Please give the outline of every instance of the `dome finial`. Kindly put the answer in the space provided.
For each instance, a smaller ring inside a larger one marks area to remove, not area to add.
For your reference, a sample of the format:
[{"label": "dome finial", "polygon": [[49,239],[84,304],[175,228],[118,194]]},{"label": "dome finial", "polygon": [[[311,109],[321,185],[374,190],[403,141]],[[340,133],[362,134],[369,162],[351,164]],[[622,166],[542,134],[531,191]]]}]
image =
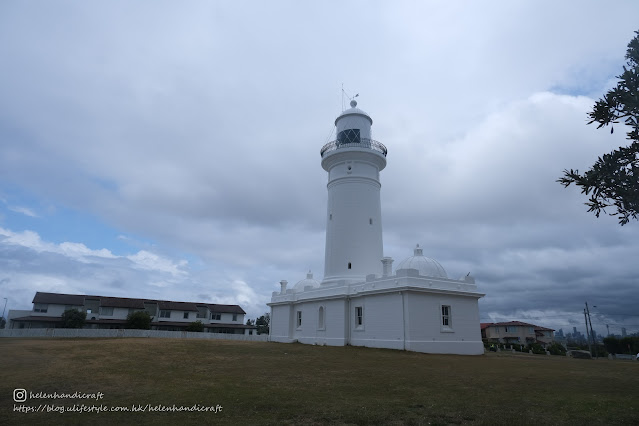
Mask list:
[{"label": "dome finial", "polygon": [[357,106],[357,101],[353,99],[353,100],[350,101],[350,105],[353,109],[354,108]]},{"label": "dome finial", "polygon": [[417,244],[415,249],[414,250],[414,256],[423,256],[423,252],[422,248],[420,248],[419,244]]}]

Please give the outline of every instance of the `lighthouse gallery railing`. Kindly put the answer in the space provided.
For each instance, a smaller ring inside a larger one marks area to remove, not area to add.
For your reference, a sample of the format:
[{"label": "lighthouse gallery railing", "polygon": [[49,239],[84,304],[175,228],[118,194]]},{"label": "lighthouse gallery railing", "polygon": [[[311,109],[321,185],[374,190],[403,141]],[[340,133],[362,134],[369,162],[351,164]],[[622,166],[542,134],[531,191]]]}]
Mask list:
[{"label": "lighthouse gallery railing", "polygon": [[365,138],[361,138],[361,142],[341,143],[336,140],[330,142],[326,144],[321,148],[320,153],[321,157],[323,158],[325,154],[339,149],[346,148],[366,148],[371,149],[380,153],[384,156],[388,155],[387,154],[387,148],[381,143],[377,141],[371,139]]}]

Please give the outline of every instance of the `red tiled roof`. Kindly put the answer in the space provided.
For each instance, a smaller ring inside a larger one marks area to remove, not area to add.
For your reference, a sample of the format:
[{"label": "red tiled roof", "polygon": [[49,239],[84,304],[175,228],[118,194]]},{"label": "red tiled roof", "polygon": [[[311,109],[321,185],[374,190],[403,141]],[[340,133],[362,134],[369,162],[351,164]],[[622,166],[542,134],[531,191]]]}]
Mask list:
[{"label": "red tiled roof", "polygon": [[533,327],[536,332],[536,330],[549,331],[554,331],[554,329],[547,328],[528,323],[523,322],[519,321],[508,321],[510,322],[487,323],[481,323],[480,325],[482,330],[489,327],[494,326],[522,326]]}]

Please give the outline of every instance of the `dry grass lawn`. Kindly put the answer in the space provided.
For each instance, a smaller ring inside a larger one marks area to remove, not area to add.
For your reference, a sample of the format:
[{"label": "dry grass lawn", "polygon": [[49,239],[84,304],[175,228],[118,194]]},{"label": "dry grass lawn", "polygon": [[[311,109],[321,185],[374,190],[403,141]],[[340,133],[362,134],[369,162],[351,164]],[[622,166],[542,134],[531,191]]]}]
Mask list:
[{"label": "dry grass lawn", "polygon": [[[535,355],[492,353],[482,356],[432,355],[398,351],[350,347],[322,347],[293,344],[199,340],[157,339],[16,339],[2,338],[0,342],[2,373],[0,381],[0,424],[246,424],[299,425],[321,424],[392,425],[415,424],[639,424],[639,362],[599,360],[581,360]],[[14,407],[36,407],[46,404],[69,407],[81,403],[108,407],[155,406],[222,406],[222,412],[184,412],[22,413],[14,411]],[[33,392],[103,392],[102,401],[82,400],[29,400],[21,404],[13,402],[13,388],[23,388]]]}]

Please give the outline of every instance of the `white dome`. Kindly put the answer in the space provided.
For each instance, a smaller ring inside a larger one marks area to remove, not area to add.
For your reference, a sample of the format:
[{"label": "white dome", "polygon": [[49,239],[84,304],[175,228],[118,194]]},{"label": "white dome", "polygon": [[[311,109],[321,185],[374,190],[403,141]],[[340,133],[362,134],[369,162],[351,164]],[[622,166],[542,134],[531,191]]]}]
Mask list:
[{"label": "white dome", "polygon": [[368,126],[372,125],[372,119],[369,114],[362,110],[357,107],[357,102],[353,100],[350,102],[351,108],[345,110],[337,117],[335,121],[335,125],[337,125],[338,121],[342,118],[346,116],[352,115],[364,117],[368,122],[369,120]]},{"label": "white dome", "polygon": [[420,275],[425,276],[439,278],[448,278],[447,274],[443,267],[436,260],[423,256],[422,251],[418,244],[414,251],[414,256],[408,258],[399,263],[396,270],[407,269],[417,269]]},{"label": "white dome", "polygon": [[314,279],[313,280],[313,275],[310,270],[307,274],[307,275],[306,279],[304,279],[295,284],[294,288],[294,292],[301,292],[305,291],[306,287],[319,288],[321,283]]}]

